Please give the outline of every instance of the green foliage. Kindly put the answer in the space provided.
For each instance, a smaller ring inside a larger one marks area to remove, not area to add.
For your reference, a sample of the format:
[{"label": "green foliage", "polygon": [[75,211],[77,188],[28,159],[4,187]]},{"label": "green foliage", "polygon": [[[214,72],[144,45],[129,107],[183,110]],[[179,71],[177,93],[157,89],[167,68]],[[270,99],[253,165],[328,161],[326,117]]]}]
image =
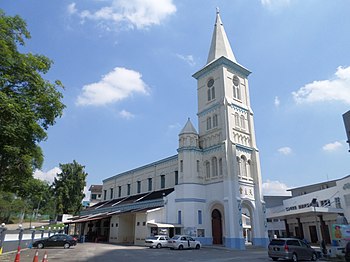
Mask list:
[{"label": "green foliage", "polygon": [[56,212],[59,214],[78,214],[82,207],[82,201],[85,196],[83,192],[86,185],[86,178],[88,174],[84,172],[85,167],[81,165],[74,160],[73,163],[64,164],[60,164],[59,166],[63,173],[58,174],[54,181],[53,186],[54,193],[56,202]]},{"label": "green foliage", "polygon": [[53,218],[55,209],[54,202],[54,198],[50,186],[45,182],[35,178],[31,178],[26,181],[18,191],[17,194],[6,192],[0,191],[0,221],[4,221],[7,223],[12,220],[18,218],[22,216],[24,217],[27,216],[31,221],[37,217],[37,214],[47,214],[52,216]]},{"label": "green foliage", "polygon": [[48,127],[55,124],[55,119],[61,116],[65,105],[60,101],[63,97],[58,88],[63,88],[62,83],[58,80],[53,83],[43,79],[42,75],[48,72],[53,61],[42,55],[29,53],[24,55],[18,51],[17,46],[25,44],[25,39],[30,39],[30,34],[26,28],[26,22],[18,16],[11,17],[6,15],[0,8],[0,121],[0,189],[14,192],[31,177],[35,168],[40,168],[43,161],[43,155],[38,143],[46,139],[47,135],[46,131]]}]

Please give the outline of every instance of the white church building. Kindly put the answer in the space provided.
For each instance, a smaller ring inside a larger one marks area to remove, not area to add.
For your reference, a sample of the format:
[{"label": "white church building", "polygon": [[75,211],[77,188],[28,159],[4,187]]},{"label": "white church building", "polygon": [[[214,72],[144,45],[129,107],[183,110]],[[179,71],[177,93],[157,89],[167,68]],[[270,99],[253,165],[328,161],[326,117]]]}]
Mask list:
[{"label": "white church building", "polygon": [[198,132],[189,119],[179,134],[178,154],[113,176],[103,180],[102,199],[99,203],[86,209],[82,213],[67,224],[91,241],[106,241],[114,243],[130,243],[143,245],[146,237],[155,234],[166,234],[170,236],[177,234],[188,234],[201,241],[202,245],[221,245],[235,249],[245,249],[245,243],[248,241],[257,246],[267,246],[268,242],[265,209],[262,193],[262,182],[258,149],[256,144],[253,113],[250,103],[248,77],[251,72],[237,62],[222,24],[219,12],[217,12],[207,63],[192,76],[197,80],[198,122]]}]

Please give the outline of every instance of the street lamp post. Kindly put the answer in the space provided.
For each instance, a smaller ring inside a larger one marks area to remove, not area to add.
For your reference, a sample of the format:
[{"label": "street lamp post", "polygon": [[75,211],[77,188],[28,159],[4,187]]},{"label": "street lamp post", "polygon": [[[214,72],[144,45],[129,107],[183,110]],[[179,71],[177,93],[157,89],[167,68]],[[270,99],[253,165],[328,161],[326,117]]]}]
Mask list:
[{"label": "street lamp post", "polygon": [[0,255],[2,254],[3,244],[5,237],[5,231],[8,229],[5,227],[5,223],[2,223],[0,229]]},{"label": "street lamp post", "polygon": [[18,228],[19,232],[18,239],[19,240],[18,243],[18,247],[22,246],[21,245],[21,243],[23,236],[23,229],[24,231],[22,224],[19,224]]}]

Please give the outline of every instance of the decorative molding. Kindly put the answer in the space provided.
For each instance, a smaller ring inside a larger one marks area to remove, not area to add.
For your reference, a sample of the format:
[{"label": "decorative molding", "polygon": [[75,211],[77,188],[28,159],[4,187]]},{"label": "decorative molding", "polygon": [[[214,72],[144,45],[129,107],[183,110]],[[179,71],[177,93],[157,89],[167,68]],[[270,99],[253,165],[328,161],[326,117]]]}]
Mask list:
[{"label": "decorative molding", "polygon": [[176,201],[174,202],[194,202],[205,203],[207,202],[206,199],[194,198],[179,198],[174,200]]}]

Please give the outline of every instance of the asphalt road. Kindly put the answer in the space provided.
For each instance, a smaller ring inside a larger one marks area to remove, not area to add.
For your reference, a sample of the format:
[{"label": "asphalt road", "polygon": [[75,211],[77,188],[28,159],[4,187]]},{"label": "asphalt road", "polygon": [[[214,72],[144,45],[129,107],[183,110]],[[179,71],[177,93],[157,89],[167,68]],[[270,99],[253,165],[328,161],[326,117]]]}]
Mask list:
[{"label": "asphalt road", "polygon": [[[252,262],[259,261],[273,261],[268,258],[266,249],[249,247],[247,250],[240,251],[217,247],[204,247],[199,250],[171,250],[167,248],[157,249],[153,249],[137,246],[129,246],[95,243],[83,243],[69,249],[55,248],[39,249],[39,261],[42,261],[45,252],[47,253],[49,261],[79,262],[83,261],[94,262],[116,262],[132,262],[157,261],[161,260],[169,262],[176,261],[186,261],[193,262],[206,261],[210,262],[243,261],[248,261]],[[37,249],[26,249],[21,251],[20,258],[20,262],[32,262]],[[17,253],[7,253],[0,256],[0,262],[13,262]]]}]

